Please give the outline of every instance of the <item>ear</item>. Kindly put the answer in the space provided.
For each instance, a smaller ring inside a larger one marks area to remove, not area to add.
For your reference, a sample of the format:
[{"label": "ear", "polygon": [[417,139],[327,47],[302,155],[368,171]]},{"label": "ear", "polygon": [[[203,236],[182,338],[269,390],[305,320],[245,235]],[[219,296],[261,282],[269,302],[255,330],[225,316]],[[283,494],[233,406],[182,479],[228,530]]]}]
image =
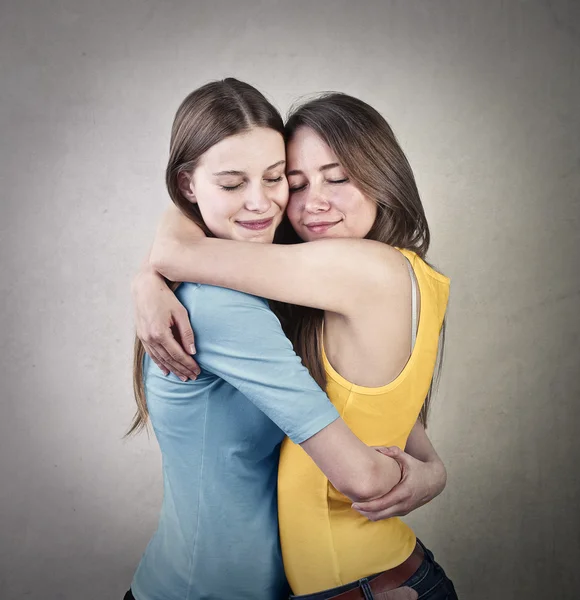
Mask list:
[{"label": "ear", "polygon": [[188,200],[193,203],[196,203],[196,199],[194,187],[193,182],[193,178],[192,174],[184,171],[178,173],[177,179],[178,187],[182,195]]}]

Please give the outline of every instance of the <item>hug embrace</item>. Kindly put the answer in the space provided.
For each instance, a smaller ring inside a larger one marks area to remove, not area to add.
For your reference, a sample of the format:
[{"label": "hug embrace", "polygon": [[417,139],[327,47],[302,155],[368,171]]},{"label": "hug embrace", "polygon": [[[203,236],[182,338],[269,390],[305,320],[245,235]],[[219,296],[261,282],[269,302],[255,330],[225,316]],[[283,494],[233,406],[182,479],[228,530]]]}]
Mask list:
[{"label": "hug embrace", "polygon": [[388,123],[377,111],[359,99],[340,93],[327,93],[294,108],[285,124],[278,112],[257,89],[233,78],[205,84],[187,96],[177,111],[172,129],[166,183],[174,205],[164,214],[149,256],[132,285],[137,317],[134,376],[137,411],[131,433],[151,423],[162,453],[164,495],[158,527],[146,549],[125,598],[140,600],[327,600],[457,599],[452,583],[426,547],[399,517],[431,500],[444,489],[447,473],[424,430],[441,358],[450,281],[425,261],[431,237],[412,170]]}]

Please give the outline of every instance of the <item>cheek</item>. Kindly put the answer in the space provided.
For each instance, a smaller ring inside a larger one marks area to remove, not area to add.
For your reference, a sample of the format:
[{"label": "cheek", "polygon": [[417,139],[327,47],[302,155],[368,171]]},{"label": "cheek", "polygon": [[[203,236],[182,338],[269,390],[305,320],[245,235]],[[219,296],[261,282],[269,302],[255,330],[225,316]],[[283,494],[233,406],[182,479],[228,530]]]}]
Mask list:
[{"label": "cheek", "polygon": [[343,197],[341,201],[341,206],[344,207],[344,211],[347,216],[347,221],[350,225],[351,233],[358,237],[362,238],[366,236],[374,224],[376,219],[377,211],[376,203],[360,194],[357,190],[355,195],[349,195],[349,198]]},{"label": "cheek", "polygon": [[367,232],[364,234],[368,233],[374,224],[377,216],[378,209],[376,203],[370,200],[364,199],[367,204]]},{"label": "cheek", "polygon": [[232,202],[232,197],[224,196],[227,192],[213,192],[210,198],[199,198],[198,201],[201,213],[208,225],[213,225],[219,227],[226,223],[231,216],[235,213],[235,202]]},{"label": "cheek", "polygon": [[285,180],[279,184],[271,196],[272,201],[283,211],[288,207],[289,203],[289,195],[288,184]]},{"label": "cheek", "polygon": [[300,215],[299,203],[295,196],[291,195],[290,196],[287,206],[286,213],[289,220],[293,227],[297,228]]},{"label": "cheek", "polygon": [[375,223],[377,210],[374,203],[370,205],[361,206],[355,221],[355,233],[356,237],[365,238]]}]

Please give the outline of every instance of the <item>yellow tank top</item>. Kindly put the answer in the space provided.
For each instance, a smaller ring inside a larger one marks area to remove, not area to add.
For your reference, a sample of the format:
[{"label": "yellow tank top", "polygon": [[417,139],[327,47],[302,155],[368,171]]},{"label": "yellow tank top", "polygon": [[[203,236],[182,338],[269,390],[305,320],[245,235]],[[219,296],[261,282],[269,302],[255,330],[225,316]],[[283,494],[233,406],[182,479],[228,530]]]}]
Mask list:
[{"label": "yellow tank top", "polygon": [[[416,541],[414,532],[398,518],[371,522],[351,508],[351,501],[335,489],[302,448],[287,439],[282,444],[278,482],[279,525],[285,572],[294,594],[299,595],[313,593],[342,585],[401,564],[413,551]],[[413,252],[401,250],[413,266],[420,293],[421,307],[416,342],[408,362],[397,378],[386,386],[371,388],[351,384],[334,370],[323,351],[323,357],[327,379],[327,394],[348,426],[368,446],[397,446],[404,449],[408,437],[417,419],[430,385],[435,365],[440,331],[449,296],[449,279],[431,268]]]}]

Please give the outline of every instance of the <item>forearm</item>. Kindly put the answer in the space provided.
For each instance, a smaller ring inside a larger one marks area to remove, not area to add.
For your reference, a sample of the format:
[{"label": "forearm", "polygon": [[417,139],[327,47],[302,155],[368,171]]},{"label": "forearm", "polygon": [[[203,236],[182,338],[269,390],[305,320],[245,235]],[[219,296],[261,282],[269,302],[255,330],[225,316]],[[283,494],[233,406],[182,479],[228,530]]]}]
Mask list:
[{"label": "forearm", "polygon": [[172,241],[187,243],[199,239],[203,239],[205,235],[202,229],[188,217],[183,214],[175,205],[170,205],[165,211],[156,230],[154,241],[154,247],[157,242]]},{"label": "forearm", "polygon": [[424,427],[419,420],[417,420],[410,433],[404,450],[413,457],[424,462],[432,462],[441,461],[434,447],[428,437]]},{"label": "forearm", "polygon": [[131,281],[131,291],[134,301],[137,299],[142,292],[144,286],[146,290],[148,285],[154,284],[157,288],[157,284],[166,284],[161,274],[157,272],[150,262],[151,251],[149,251],[143,259],[137,272],[133,277]]},{"label": "forearm", "polygon": [[209,271],[207,262],[212,260],[207,248],[198,246],[198,242],[205,239],[202,229],[181,213],[177,207],[171,205],[163,215],[156,231],[149,258],[149,265],[157,272],[171,281],[194,281],[200,283],[217,284],[210,280],[204,280],[204,275]]},{"label": "forearm", "polygon": [[309,454],[336,489],[354,501],[364,501],[379,497],[387,493],[400,481],[401,473],[400,467],[394,459],[384,456],[367,446],[354,435],[342,419],[338,419],[330,425],[301,444],[305,451]]},{"label": "forearm", "polygon": [[205,237],[201,228],[188,218],[184,216],[176,206],[170,206],[164,213],[157,228],[151,249],[146,260],[145,268],[149,268],[172,281],[197,281],[198,279],[195,267],[196,260],[191,256],[195,254],[195,241]]},{"label": "forearm", "polygon": [[[190,281],[233,289],[273,300],[328,310],[348,316],[359,315],[361,303],[368,304],[370,297],[383,311],[385,303],[391,301],[396,290],[406,289],[400,284],[408,280],[408,271],[401,253],[386,245],[369,240],[353,239],[326,239],[304,244],[265,244],[226,239],[206,238],[199,227],[175,208],[170,208],[165,214],[159,226],[152,249],[150,260],[155,269],[170,281]],[[368,267],[362,270],[359,264],[364,264]]]},{"label": "forearm", "polygon": [[445,487],[447,479],[447,474],[445,466],[428,437],[423,425],[417,420],[408,438],[405,450],[409,455],[424,463],[428,464],[433,477],[434,484],[437,494],[441,492]]}]

